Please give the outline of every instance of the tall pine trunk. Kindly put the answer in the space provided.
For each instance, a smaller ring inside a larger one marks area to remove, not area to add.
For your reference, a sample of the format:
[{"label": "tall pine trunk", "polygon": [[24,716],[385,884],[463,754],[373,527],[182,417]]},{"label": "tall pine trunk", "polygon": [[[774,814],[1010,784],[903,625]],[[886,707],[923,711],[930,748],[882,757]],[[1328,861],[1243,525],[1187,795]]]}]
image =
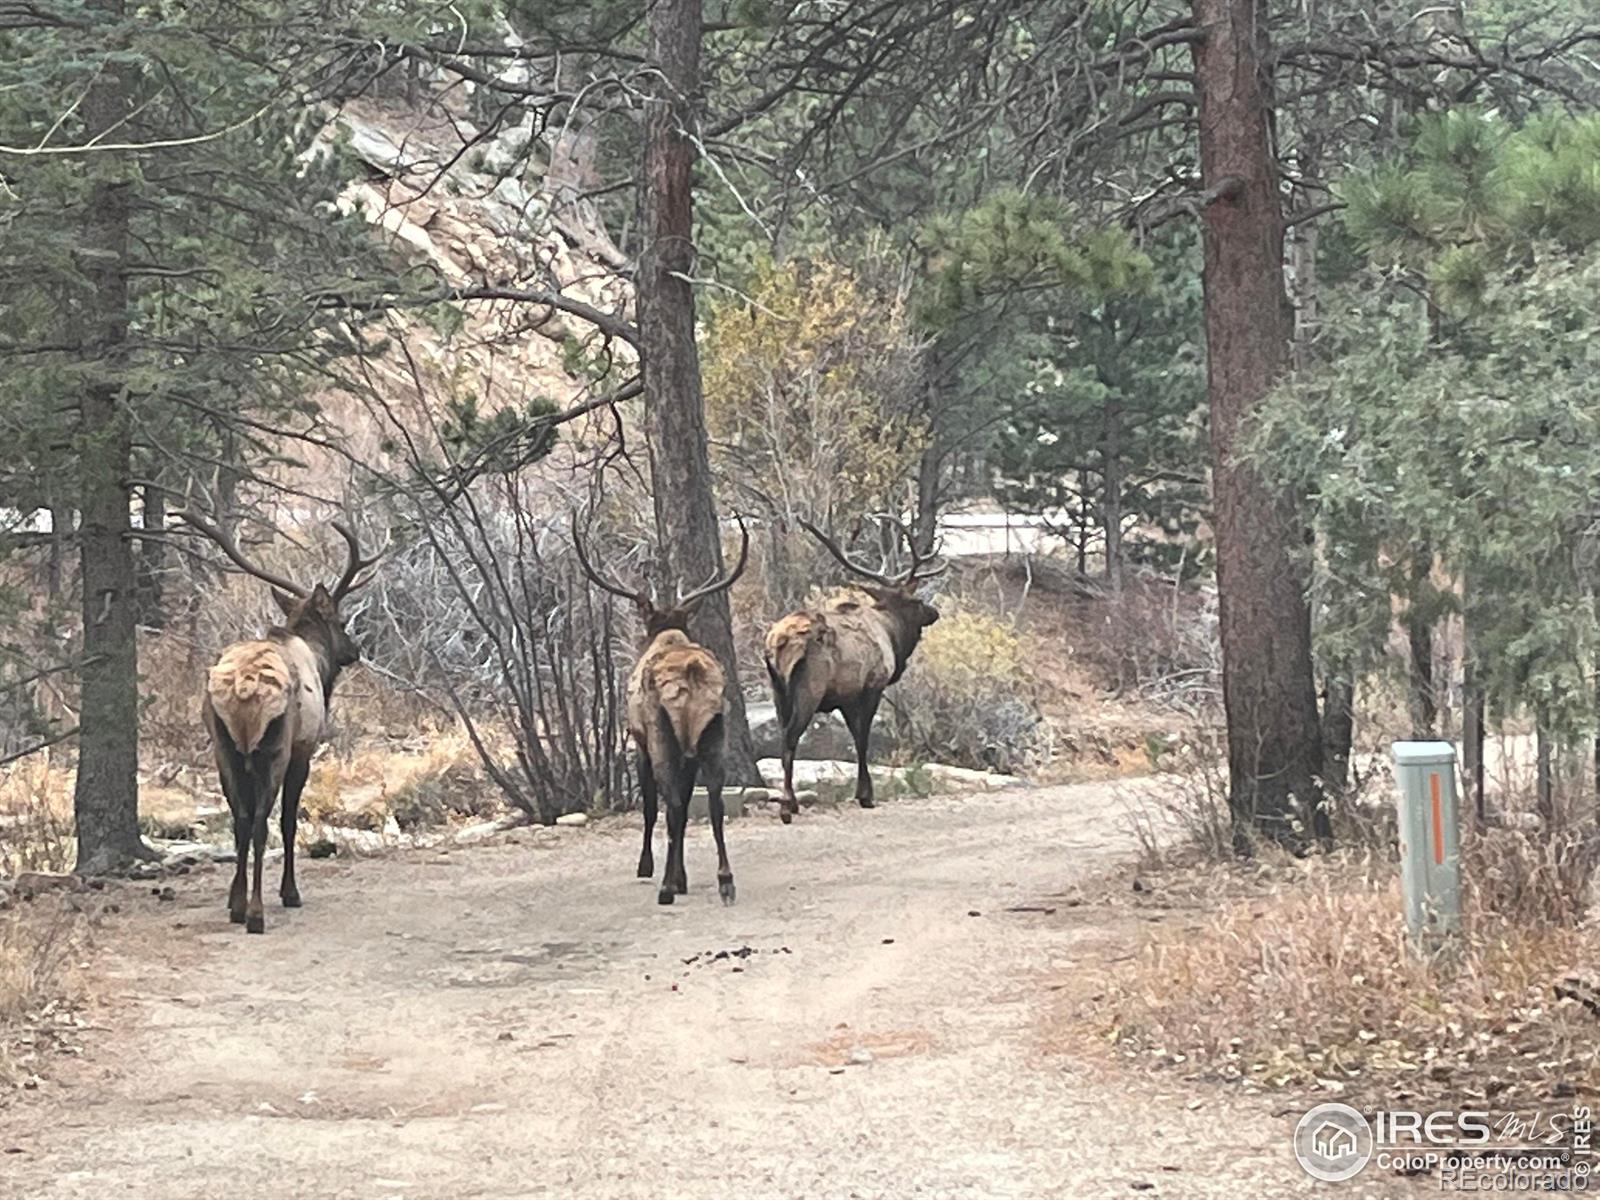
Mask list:
[{"label": "tall pine trunk", "polygon": [[1106,405],[1104,437],[1102,445],[1102,493],[1101,511],[1105,540],[1105,579],[1112,592],[1120,592],[1123,580],[1122,497],[1124,477],[1122,458],[1122,405],[1118,400]]},{"label": "tall pine trunk", "polygon": [[153,629],[164,629],[167,621],[164,587],[166,571],[166,543],[162,536],[167,529],[167,495],[165,489],[151,482],[142,488],[143,518],[136,562],[138,606],[137,617],[140,624]]},{"label": "tall pine trunk", "polygon": [[940,353],[939,341],[935,339],[926,352],[923,375],[923,393],[928,421],[928,439],[919,460],[916,490],[915,534],[918,553],[930,553],[936,543],[938,518],[943,491],[944,464],[946,449],[941,435],[945,416],[942,390],[946,384],[944,363]]},{"label": "tall pine trunk", "polygon": [[[1355,672],[1353,662],[1346,656],[1322,665],[1324,682],[1321,721],[1324,769],[1323,784],[1333,793],[1341,795],[1349,789],[1355,714]],[[1300,370],[1308,369],[1315,360],[1315,344],[1320,328],[1319,232],[1316,220],[1307,220],[1287,231],[1293,310],[1293,365]],[[1321,137],[1315,130],[1304,132],[1297,156],[1297,164],[1302,177],[1318,177],[1323,169]],[[1298,204],[1312,203],[1304,188],[1295,195]]]},{"label": "tall pine trunk", "polygon": [[[129,522],[131,431],[120,380],[128,331],[128,292],[124,270],[129,248],[129,184],[125,166],[115,154],[92,156],[83,169],[96,173],[78,245],[87,282],[80,319],[90,371],[80,398],[78,435],[79,539],[84,664],[80,673],[79,759],[74,798],[78,851],[76,869],[82,873],[102,873],[150,856],[138,829],[138,710],[135,623],[136,583]],[[133,105],[132,66],[109,60],[86,92],[81,111],[93,137],[121,123]],[[121,17],[121,0],[102,0],[102,11]]]},{"label": "tall pine trunk", "polygon": [[[696,587],[722,571],[723,559],[713,492],[695,328],[695,298],[690,281],[694,267],[692,174],[695,151],[689,132],[694,129],[700,86],[701,0],[656,0],[649,8],[649,31],[660,91],[647,107],[641,207],[645,241],[636,281],[648,444],[657,530],[665,560],[667,586]],[[741,785],[761,784],[739,683],[728,593],[720,592],[699,605],[692,634],[725,665],[728,720],[725,760],[729,782]]]},{"label": "tall pine trunk", "polygon": [[1434,676],[1434,624],[1414,603],[1405,620],[1409,654],[1409,684],[1408,707],[1413,739],[1428,740],[1438,736],[1438,712],[1437,693]]},{"label": "tall pine trunk", "polygon": [[1332,668],[1326,680],[1322,717],[1322,733],[1325,765],[1324,780],[1327,786],[1337,794],[1348,790],[1350,779],[1350,763],[1353,747],[1354,723],[1354,684],[1349,665],[1345,663]]},{"label": "tall pine trunk", "polygon": [[1290,496],[1265,484],[1239,455],[1246,424],[1287,363],[1291,318],[1283,281],[1283,220],[1271,130],[1272,100],[1267,72],[1266,13],[1258,0],[1193,0],[1194,16],[1203,36],[1193,49],[1199,105],[1201,167],[1206,190],[1204,217],[1204,297],[1224,696],[1229,742],[1230,798],[1238,846],[1245,848],[1250,830],[1294,848],[1304,848],[1310,834],[1331,835],[1320,791],[1322,749],[1311,660],[1305,565],[1295,552],[1306,540]]}]

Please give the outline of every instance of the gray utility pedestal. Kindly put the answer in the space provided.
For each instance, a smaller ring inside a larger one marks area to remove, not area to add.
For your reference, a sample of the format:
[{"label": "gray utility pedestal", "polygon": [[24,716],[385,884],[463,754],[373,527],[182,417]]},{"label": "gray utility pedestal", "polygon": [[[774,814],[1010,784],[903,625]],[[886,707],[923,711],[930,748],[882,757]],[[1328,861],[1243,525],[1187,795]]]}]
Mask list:
[{"label": "gray utility pedestal", "polygon": [[1393,743],[1399,798],[1399,832],[1404,910],[1407,927],[1414,941],[1424,950],[1436,950],[1459,929],[1461,908],[1460,832],[1455,749],[1450,743],[1437,741]]}]

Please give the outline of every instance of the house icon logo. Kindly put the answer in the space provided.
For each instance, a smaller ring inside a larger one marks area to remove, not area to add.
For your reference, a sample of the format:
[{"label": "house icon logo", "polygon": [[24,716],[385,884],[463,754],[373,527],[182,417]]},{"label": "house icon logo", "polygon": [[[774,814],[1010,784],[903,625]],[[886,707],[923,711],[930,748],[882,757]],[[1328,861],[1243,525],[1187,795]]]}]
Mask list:
[{"label": "house icon logo", "polygon": [[1296,1126],[1293,1141],[1295,1155],[1302,1168],[1313,1178],[1328,1182],[1340,1182],[1353,1178],[1368,1164],[1374,1151],[1374,1138],[1370,1124],[1360,1112],[1348,1105],[1340,1103],[1324,1103],[1305,1113]]},{"label": "house icon logo", "polygon": [[1312,1133],[1312,1146],[1316,1152],[1326,1158],[1342,1158],[1357,1153],[1357,1139],[1354,1133],[1348,1129],[1330,1120],[1325,1122]]}]

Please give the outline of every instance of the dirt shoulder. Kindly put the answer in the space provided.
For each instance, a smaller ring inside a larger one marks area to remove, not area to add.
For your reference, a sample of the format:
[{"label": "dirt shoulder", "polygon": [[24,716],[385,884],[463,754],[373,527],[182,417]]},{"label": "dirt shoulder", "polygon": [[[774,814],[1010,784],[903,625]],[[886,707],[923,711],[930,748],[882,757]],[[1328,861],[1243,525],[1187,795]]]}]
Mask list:
[{"label": "dirt shoulder", "polygon": [[1049,978],[1104,960],[1106,933],[1084,918],[1007,909],[1047,906],[1131,852],[1120,786],[1080,785],[807,813],[791,828],[759,815],[729,824],[739,905],[717,903],[709,831],[691,830],[688,896],[666,909],[632,873],[638,828],[624,820],[564,831],[525,831],[495,845],[304,867],[302,911],[270,910],[266,937],[248,937],[226,922],[222,874],[183,878],[171,903],[137,892],[102,936],[105,1003],[79,1061],[1,1116],[0,1195],[38,1197],[441,1197],[855,1197],[1280,1196],[1311,1191],[1286,1149],[1292,1117],[1167,1079],[1105,1075],[1095,1063],[1049,1048],[1040,1034]]}]

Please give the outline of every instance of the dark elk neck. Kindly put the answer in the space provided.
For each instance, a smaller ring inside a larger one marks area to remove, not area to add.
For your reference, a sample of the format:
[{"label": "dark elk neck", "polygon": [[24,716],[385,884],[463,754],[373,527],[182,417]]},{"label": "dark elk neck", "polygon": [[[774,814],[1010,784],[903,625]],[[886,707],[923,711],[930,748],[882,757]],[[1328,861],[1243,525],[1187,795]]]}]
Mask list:
[{"label": "dark elk neck", "polygon": [[297,637],[310,648],[316,662],[325,706],[330,704],[335,685],[342,669],[334,657],[327,631],[319,624],[305,621],[296,628],[273,626],[266,635],[273,640],[285,640],[290,637]]},{"label": "dark elk neck", "polygon": [[891,614],[888,618],[889,634],[895,658],[895,668],[891,682],[897,681],[905,670],[910,658],[920,641],[922,633],[922,626]]}]

